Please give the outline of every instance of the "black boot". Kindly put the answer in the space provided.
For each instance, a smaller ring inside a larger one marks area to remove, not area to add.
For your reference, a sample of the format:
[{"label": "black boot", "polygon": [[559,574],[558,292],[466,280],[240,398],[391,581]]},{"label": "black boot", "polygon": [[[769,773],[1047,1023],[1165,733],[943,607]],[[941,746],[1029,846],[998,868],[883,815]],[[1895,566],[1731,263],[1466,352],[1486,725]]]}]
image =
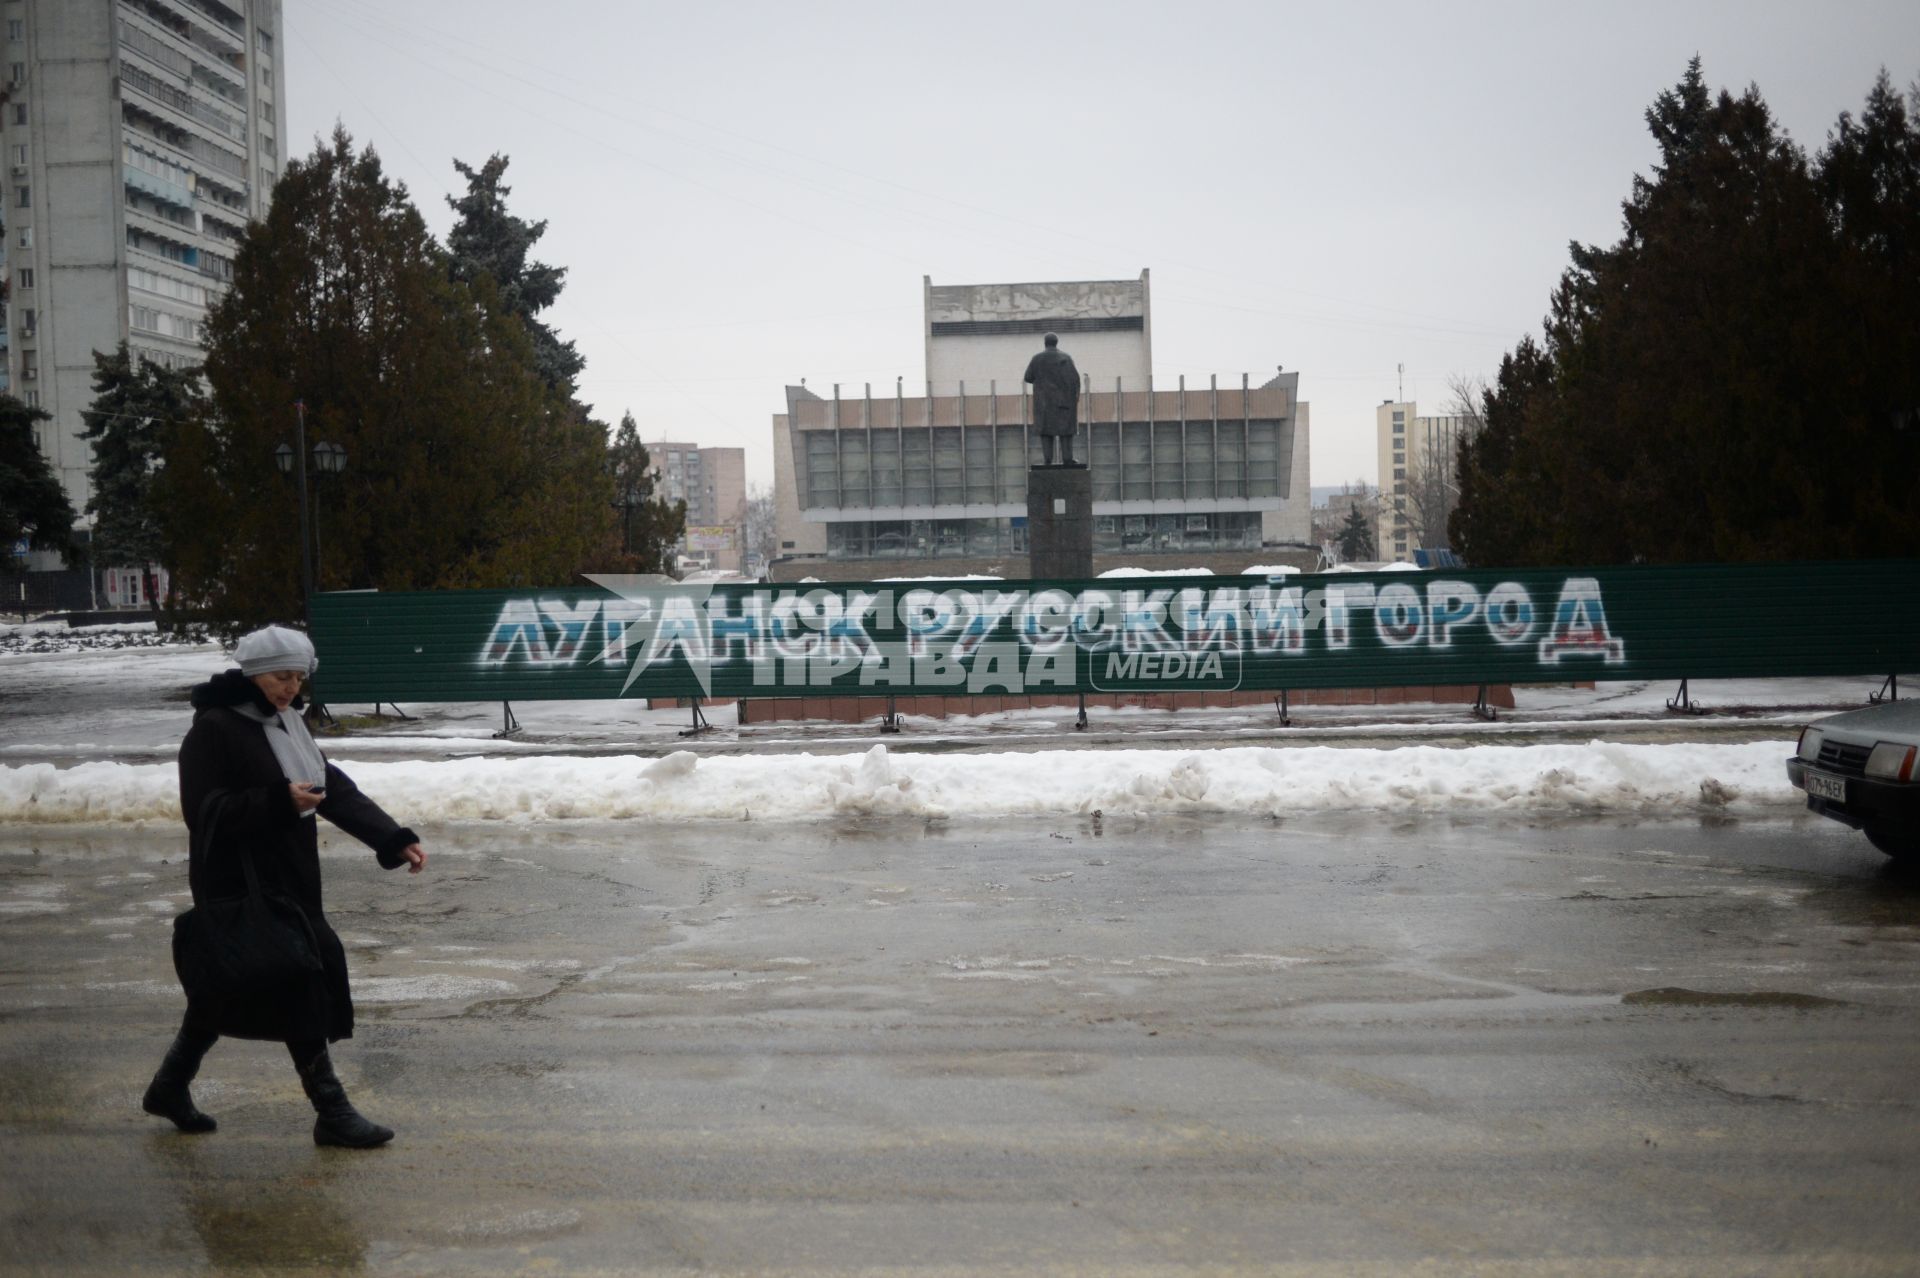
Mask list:
[{"label": "black boot", "polygon": [[195,1033],[183,1027],[177,1034],[143,1097],[142,1108],[147,1113],[169,1119],[181,1132],[202,1133],[215,1131],[218,1125],[213,1118],[198,1110],[190,1096],[189,1086],[206,1054],[218,1036]]},{"label": "black boot", "polygon": [[298,1052],[294,1057],[305,1091],[317,1114],[313,1137],[316,1145],[352,1148],[370,1148],[381,1145],[392,1139],[395,1133],[391,1129],[369,1121],[353,1107],[334,1071],[326,1048],[322,1045],[317,1051],[307,1055],[304,1064]]}]

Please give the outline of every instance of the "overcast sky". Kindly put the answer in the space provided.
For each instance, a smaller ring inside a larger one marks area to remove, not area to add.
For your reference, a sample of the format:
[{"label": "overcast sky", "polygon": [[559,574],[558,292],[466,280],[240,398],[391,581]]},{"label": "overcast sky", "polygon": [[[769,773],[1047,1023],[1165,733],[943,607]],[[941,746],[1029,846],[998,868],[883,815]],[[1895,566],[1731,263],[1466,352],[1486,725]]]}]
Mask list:
[{"label": "overcast sky", "polygon": [[1911,0],[1694,3],[1076,3],[774,3],[475,0],[285,0],[283,66],[290,148],[301,155],[337,121],[376,148],[442,237],[453,217],[441,198],[460,184],[450,162],[508,153],[514,212],[551,223],[538,256],[570,270],[566,291],[546,317],[587,356],[581,395],[610,423],[630,408],[644,436],[747,448],[750,482],[771,483],[771,415],[783,409],[782,387],[803,377],[821,393],[923,378],[922,275],[944,284],[1135,277],[1151,267],[1154,374],[1163,384],[1295,369],[1312,412],[1313,483],[1375,478],[1372,407],[1403,389],[1426,413],[1445,410],[1450,376],[1491,376],[1502,353],[1538,326],[1571,240],[1612,242],[1631,177],[1654,158],[1642,112],[1698,51],[1710,86],[1757,85],[1791,136],[1816,151],[1841,110],[1856,111],[1883,63],[1903,89],[1920,76],[1920,5]]}]

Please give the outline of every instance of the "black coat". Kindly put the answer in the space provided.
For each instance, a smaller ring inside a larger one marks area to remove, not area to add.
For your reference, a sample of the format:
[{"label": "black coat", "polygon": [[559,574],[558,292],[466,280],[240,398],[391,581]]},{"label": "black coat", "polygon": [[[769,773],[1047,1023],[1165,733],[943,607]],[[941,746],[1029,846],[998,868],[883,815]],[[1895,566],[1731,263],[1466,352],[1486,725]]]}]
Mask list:
[{"label": "black coat", "polygon": [[[205,1030],[240,1037],[291,1040],[350,1038],[353,1020],[344,948],[324,916],[315,819],[301,816],[293,804],[288,781],[265,735],[268,727],[239,713],[234,707],[250,703],[271,713],[272,705],[251,680],[233,668],[192,690],[195,719],[178,752],[181,802],[192,840],[188,879],[195,902],[245,895],[246,883],[239,855],[243,846],[250,851],[263,888],[281,893],[304,908],[319,940],[324,973],[311,987],[288,991],[265,1007],[189,1007],[189,1018]],[[342,770],[326,764],[326,793],[317,813],[375,850],[380,865],[391,870],[406,862],[401,850],[418,839],[361,792]],[[206,811],[215,835],[208,845],[201,829],[202,809],[210,794],[216,796]]]}]

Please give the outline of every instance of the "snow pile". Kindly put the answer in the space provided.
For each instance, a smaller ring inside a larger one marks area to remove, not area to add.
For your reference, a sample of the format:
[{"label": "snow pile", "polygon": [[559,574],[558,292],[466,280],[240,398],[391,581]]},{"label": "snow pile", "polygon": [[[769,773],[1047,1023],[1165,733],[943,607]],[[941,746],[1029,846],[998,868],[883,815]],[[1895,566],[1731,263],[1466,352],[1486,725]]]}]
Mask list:
[{"label": "snow pile", "polygon": [[160,633],[153,621],[93,625],[71,628],[60,622],[34,622],[0,625],[0,655],[61,653],[193,645],[205,641]]},{"label": "snow pile", "polygon": [[[354,763],[348,767],[360,785],[408,823],[572,820],[812,820],[868,814],[960,819],[1082,813],[1216,812],[1279,815],[1328,810],[1519,813],[1752,811],[1797,804],[1801,797],[1785,780],[1785,741],[1741,744],[1615,744],[1396,748],[1244,747],[1195,752],[1138,750],[891,754],[881,745],[862,755],[701,756],[685,750],[661,758],[544,756]],[[179,820],[174,765],[95,762],[64,769],[43,763],[0,768],[0,823],[114,823]]]},{"label": "snow pile", "polygon": [[1171,569],[1151,569],[1129,566],[1110,569],[1098,574],[1099,579],[1133,578],[1211,576],[1215,575],[1211,569],[1203,567],[1195,567]]},{"label": "snow pile", "polygon": [[1368,562],[1358,562],[1328,567],[1325,572],[1331,574],[1369,572],[1424,572],[1417,564],[1405,561],[1395,561],[1390,563]]}]

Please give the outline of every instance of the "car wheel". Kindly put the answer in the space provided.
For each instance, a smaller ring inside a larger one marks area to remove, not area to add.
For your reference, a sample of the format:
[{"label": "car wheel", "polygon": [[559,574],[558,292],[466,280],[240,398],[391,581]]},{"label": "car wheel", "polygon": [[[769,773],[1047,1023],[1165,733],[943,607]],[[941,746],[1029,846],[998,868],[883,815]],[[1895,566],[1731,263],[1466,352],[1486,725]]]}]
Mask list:
[{"label": "car wheel", "polygon": [[1889,857],[1905,863],[1920,863],[1920,831],[1899,828],[1888,825],[1868,824],[1863,831],[1872,845]]}]

